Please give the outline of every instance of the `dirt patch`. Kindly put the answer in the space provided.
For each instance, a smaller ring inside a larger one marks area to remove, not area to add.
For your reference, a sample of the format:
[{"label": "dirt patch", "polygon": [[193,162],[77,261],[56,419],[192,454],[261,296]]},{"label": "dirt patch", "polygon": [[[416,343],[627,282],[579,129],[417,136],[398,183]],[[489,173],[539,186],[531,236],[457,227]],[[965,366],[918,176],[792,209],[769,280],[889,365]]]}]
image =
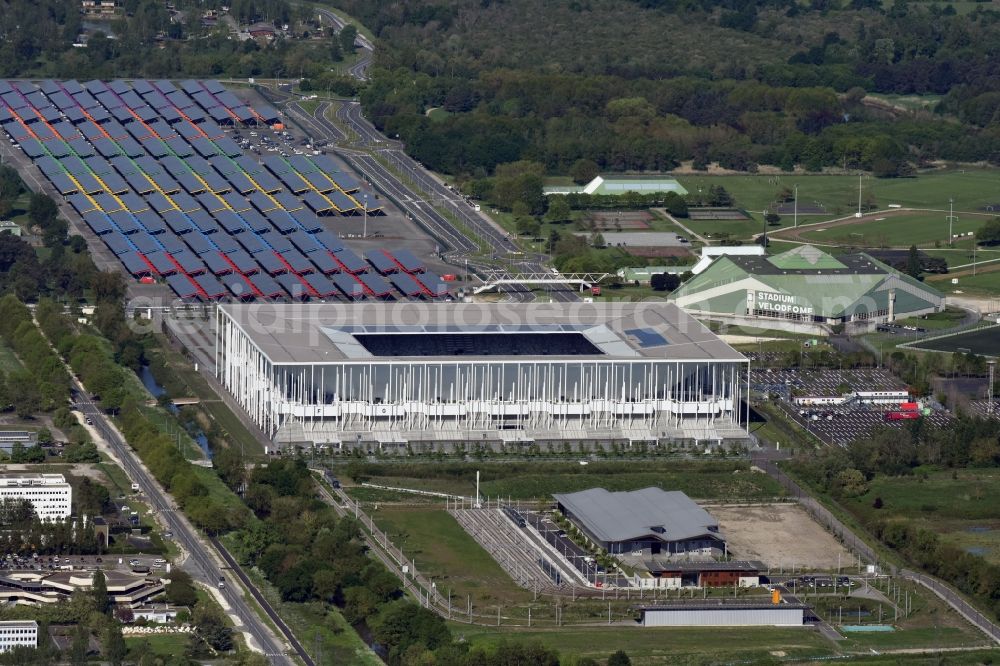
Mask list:
[{"label": "dirt patch", "polygon": [[707,507],[708,511],[719,520],[720,530],[727,537],[729,552],[736,558],[742,560],[758,560],[772,568],[789,568],[832,569],[838,567],[838,553],[841,565],[852,563],[852,555],[828,532],[817,523],[798,504],[775,504],[755,506],[717,506]]}]

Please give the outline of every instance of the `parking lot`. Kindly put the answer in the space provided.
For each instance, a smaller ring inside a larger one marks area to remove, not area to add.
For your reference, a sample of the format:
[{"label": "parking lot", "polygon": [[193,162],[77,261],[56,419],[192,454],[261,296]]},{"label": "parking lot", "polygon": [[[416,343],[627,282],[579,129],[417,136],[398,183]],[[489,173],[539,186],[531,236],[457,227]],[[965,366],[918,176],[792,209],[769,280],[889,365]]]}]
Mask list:
[{"label": "parking lot", "polygon": [[752,390],[764,393],[773,393],[789,397],[793,395],[802,396],[830,397],[839,396],[846,392],[857,391],[883,391],[906,390],[907,386],[887,370],[878,368],[852,369],[797,369],[753,368],[751,372],[751,384]]},{"label": "parking lot", "polygon": [[[795,411],[796,420],[807,430],[826,442],[842,446],[869,435],[879,427],[886,427],[899,429],[911,427],[912,420],[888,421],[886,415],[891,410],[872,406],[856,406],[858,407],[811,409]],[[940,411],[933,411],[924,417],[925,422],[937,427],[947,427],[954,417],[948,412]]]},{"label": "parking lot", "polygon": [[40,572],[69,571],[73,570],[92,571],[97,569],[129,571],[133,569],[139,571],[165,571],[167,561],[160,555],[147,555],[143,554],[123,555],[108,553],[101,555],[30,555],[9,553],[0,557],[0,569],[13,572],[24,572],[33,571]]}]

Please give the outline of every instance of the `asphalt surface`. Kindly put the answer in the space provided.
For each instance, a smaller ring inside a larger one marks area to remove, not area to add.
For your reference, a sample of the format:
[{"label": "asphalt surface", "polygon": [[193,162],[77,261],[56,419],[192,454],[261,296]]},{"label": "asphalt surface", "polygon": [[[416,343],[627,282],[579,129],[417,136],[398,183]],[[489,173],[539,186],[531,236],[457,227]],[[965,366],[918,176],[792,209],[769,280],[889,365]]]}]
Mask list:
[{"label": "asphalt surface", "polygon": [[[355,46],[363,50],[358,62],[349,69],[349,73],[353,77],[363,81],[367,79],[367,71],[372,61],[374,46],[367,38],[359,33],[354,42]],[[334,13],[326,9],[314,7],[315,11],[324,18],[334,25],[338,32],[344,27],[345,21]]]},{"label": "asphalt surface", "polygon": [[[106,415],[91,400],[80,400],[73,407],[89,418],[116,455],[131,482],[138,484],[149,507],[161,517],[168,530],[173,532],[173,538],[189,556],[182,566],[193,578],[210,586],[217,587],[220,578],[227,578],[223,569],[212,556],[208,545],[204,543],[191,525],[182,517],[165,491],[141,464],[133,451],[110,423]],[[260,649],[273,664],[295,664],[285,653],[285,648],[250,607],[237,587],[228,585],[219,591],[230,607],[229,612],[239,618],[242,630],[250,634]],[[82,386],[74,379],[75,387],[81,396],[87,394]],[[251,591],[256,592],[252,586],[248,586]]]},{"label": "asphalt surface", "polygon": [[[314,140],[340,143],[338,154],[442,245],[440,253],[443,260],[468,272],[483,274],[495,268],[494,264],[482,262],[477,256],[481,245],[491,248],[493,260],[508,262],[510,272],[543,273],[548,271],[545,255],[526,255],[507,232],[485,216],[474,210],[470,203],[405,153],[399,143],[384,136],[362,116],[359,103],[349,101],[341,102],[337,112],[338,118],[358,139],[349,145],[347,135],[326,116],[332,103],[323,102],[311,113],[307,112],[289,92],[265,91],[270,102],[282,105],[287,114]],[[522,285],[511,285],[503,289],[512,301],[534,301],[534,292]],[[554,301],[572,301],[578,298],[572,289],[554,288],[548,293]],[[392,166],[392,171],[367,151],[373,149]],[[441,213],[441,209],[458,221],[458,225]],[[469,237],[470,232],[479,242]]]}]

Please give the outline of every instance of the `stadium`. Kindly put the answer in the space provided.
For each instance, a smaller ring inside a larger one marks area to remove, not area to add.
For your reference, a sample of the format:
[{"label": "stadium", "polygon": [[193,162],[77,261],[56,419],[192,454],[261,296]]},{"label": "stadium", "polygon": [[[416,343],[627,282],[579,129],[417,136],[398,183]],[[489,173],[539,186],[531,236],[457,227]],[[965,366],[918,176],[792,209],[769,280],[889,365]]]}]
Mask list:
[{"label": "stadium", "polygon": [[830,333],[833,327],[842,325],[850,332],[865,332],[890,321],[941,311],[944,306],[944,296],[931,287],[863,253],[834,257],[808,244],[774,256],[730,255],[719,256],[706,268],[675,291],[669,300],[699,319],[722,323],[823,335]]},{"label": "stadium", "polygon": [[371,302],[359,304],[221,304],[216,311],[216,367],[217,379],[279,449],[290,445],[395,446],[418,443],[436,446],[525,444],[551,442],[733,443],[747,440],[742,404],[748,376],[748,361],[677,307],[661,303],[448,304]]}]

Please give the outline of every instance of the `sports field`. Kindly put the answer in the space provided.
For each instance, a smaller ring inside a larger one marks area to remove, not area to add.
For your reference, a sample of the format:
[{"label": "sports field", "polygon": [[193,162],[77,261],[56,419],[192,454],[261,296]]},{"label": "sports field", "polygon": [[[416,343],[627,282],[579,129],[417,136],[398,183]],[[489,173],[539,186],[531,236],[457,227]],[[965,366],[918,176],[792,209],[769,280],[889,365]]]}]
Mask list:
[{"label": "sports field", "polygon": [[[679,182],[695,197],[700,190],[706,193],[711,186],[722,186],[733,196],[736,205],[751,212],[755,219],[750,222],[693,220],[689,222],[697,233],[728,233],[734,238],[745,238],[759,233],[763,228],[762,211],[775,209],[779,192],[798,187],[799,204],[803,207],[822,206],[826,215],[799,215],[799,225],[808,224],[850,215],[857,210],[859,181],[857,175],[831,175],[783,174],[779,175],[737,175],[701,176],[677,175]],[[996,193],[997,170],[985,169],[950,169],[919,174],[915,178],[879,179],[866,175],[861,178],[862,199],[884,210],[891,204],[908,208],[948,210],[950,197],[954,200],[955,213],[961,222],[972,213],[986,213],[986,206],[996,206],[1000,211],[1000,194]],[[793,215],[782,215],[780,227],[792,226]],[[929,216],[943,224],[945,212]],[[946,227],[940,227],[946,230],[938,236],[943,242],[947,235]],[[935,238],[933,231],[928,231],[931,244]],[[768,227],[769,232],[779,227]]]},{"label": "sports field", "polygon": [[986,215],[962,214],[950,226],[946,218],[948,213],[933,211],[907,211],[898,213],[892,212],[866,216],[856,221],[842,222],[830,227],[822,225],[811,226],[797,234],[800,239],[820,244],[865,247],[908,247],[915,244],[919,247],[949,246],[949,232],[964,237],[954,239],[950,245],[970,250],[972,239],[967,234],[976,232],[990,217]]},{"label": "sports field", "polygon": [[[967,350],[976,354],[995,357],[1000,357],[1000,327],[991,327],[922,342],[914,348],[948,352],[954,352],[960,350]],[[1000,278],[1000,272],[996,275]]]}]

